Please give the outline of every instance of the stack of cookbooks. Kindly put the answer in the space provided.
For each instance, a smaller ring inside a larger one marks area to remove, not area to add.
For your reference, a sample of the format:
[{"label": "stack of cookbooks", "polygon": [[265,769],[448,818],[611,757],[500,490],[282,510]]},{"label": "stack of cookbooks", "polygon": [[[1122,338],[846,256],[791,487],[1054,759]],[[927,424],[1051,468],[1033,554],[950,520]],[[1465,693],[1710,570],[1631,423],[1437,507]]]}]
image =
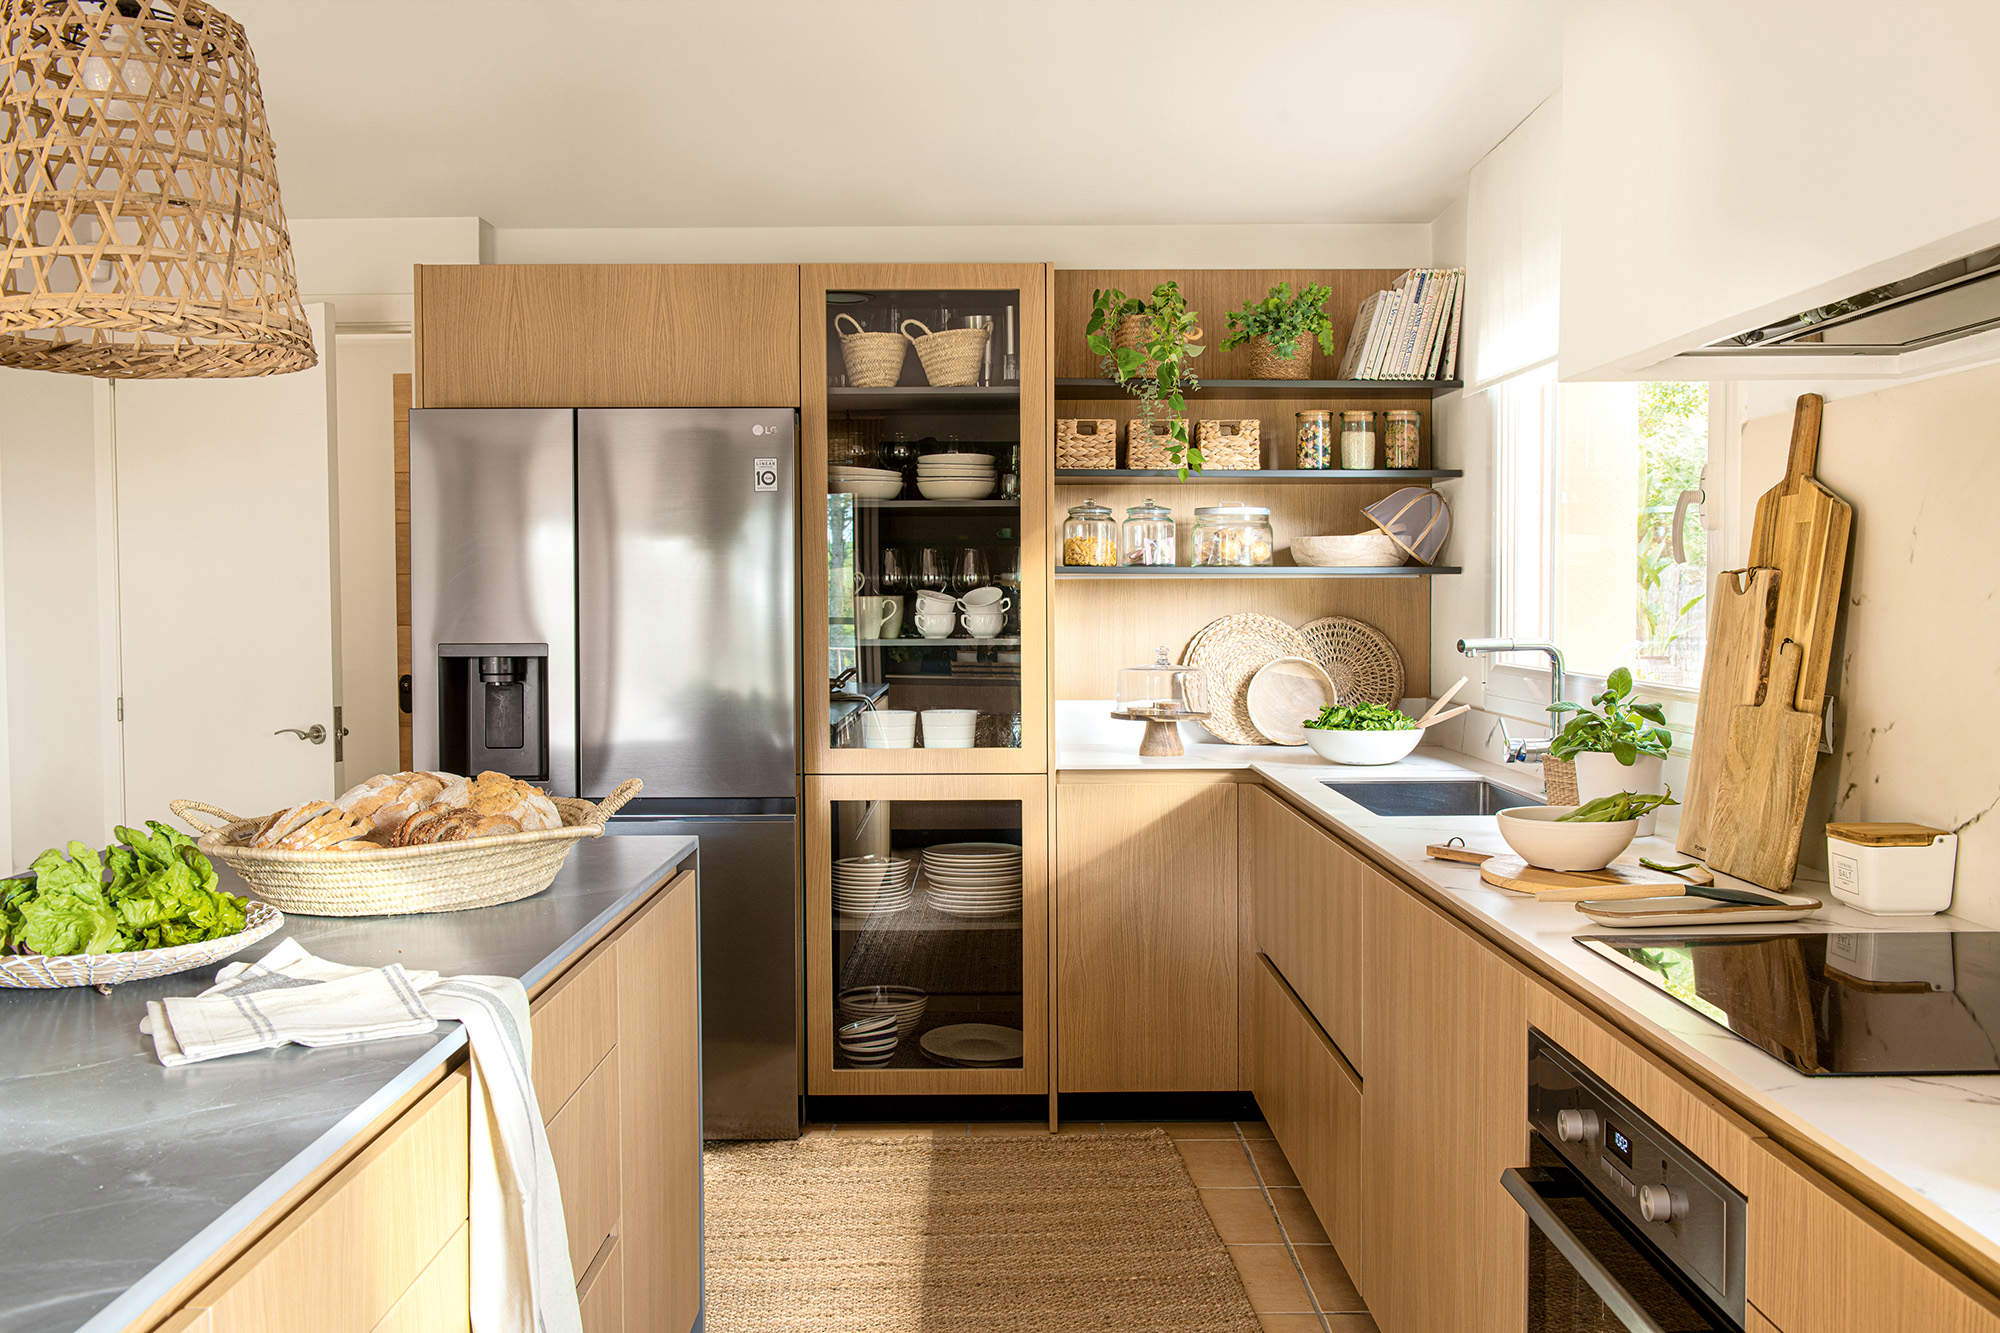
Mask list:
[{"label": "stack of cookbooks", "polygon": [[1444,269],[1412,269],[1403,274],[1392,289],[1374,293],[1364,301],[1357,312],[1339,374],[1342,380],[1380,379],[1434,381],[1455,379],[1466,273],[1462,268]]}]

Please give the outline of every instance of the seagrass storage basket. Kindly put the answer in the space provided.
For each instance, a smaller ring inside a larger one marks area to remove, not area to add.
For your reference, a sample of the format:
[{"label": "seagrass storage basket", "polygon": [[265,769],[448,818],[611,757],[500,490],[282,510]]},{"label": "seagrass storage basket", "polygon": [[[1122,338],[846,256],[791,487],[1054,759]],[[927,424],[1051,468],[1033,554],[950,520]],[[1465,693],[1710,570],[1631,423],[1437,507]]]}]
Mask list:
[{"label": "seagrass storage basket", "polygon": [[1137,470],[1162,470],[1175,468],[1180,465],[1170,458],[1166,448],[1172,441],[1173,419],[1164,418],[1149,420],[1135,418],[1129,424],[1126,467]]},{"label": "seagrass storage basket", "polygon": [[1261,463],[1260,420],[1252,418],[1204,420],[1197,423],[1195,442],[1202,455],[1204,470],[1257,470]]},{"label": "seagrass storage basket", "polygon": [[1115,419],[1058,419],[1056,426],[1056,468],[1061,469],[1086,469],[1109,470],[1117,467],[1117,423]]},{"label": "seagrass storage basket", "polygon": [[285,912],[321,916],[379,916],[465,910],[521,900],[548,888],[575,843],[602,836],[608,819],[642,789],[640,779],[629,779],[601,802],[553,798],[564,827],[455,842],[361,851],[299,851],[248,846],[264,817],[246,818],[189,799],[169,802],[174,814],[200,831],[199,851],[228,865],[256,890],[258,897]]},{"label": "seagrass storage basket", "polygon": [[[853,315],[842,312],[835,317],[835,328],[838,333],[849,386],[871,388],[893,387],[899,382],[910,343],[900,332],[867,332]],[[853,332],[846,331],[847,323],[853,326]]]},{"label": "seagrass storage basket", "polygon": [[1258,379],[1309,379],[1314,345],[1311,338],[1302,335],[1298,340],[1294,354],[1288,358],[1282,357],[1268,338],[1260,337],[1250,343],[1249,376]]},{"label": "seagrass storage basket", "polygon": [[[992,335],[991,327],[948,329],[934,332],[918,320],[908,319],[900,327],[917,351],[927,382],[934,387],[967,387],[977,383],[987,345]],[[921,335],[909,335],[912,326],[921,331]]]}]

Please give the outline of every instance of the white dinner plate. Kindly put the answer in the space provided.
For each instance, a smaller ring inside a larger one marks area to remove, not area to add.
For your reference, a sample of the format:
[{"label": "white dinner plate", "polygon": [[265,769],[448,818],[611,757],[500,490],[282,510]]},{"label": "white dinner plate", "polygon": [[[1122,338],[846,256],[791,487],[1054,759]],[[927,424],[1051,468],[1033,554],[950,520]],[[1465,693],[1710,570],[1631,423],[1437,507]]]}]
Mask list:
[{"label": "white dinner plate", "polygon": [[1018,1029],[989,1024],[968,1023],[937,1027],[923,1034],[919,1043],[925,1054],[949,1063],[972,1065],[989,1065],[1014,1062],[1021,1059],[1024,1047],[1022,1032]]}]

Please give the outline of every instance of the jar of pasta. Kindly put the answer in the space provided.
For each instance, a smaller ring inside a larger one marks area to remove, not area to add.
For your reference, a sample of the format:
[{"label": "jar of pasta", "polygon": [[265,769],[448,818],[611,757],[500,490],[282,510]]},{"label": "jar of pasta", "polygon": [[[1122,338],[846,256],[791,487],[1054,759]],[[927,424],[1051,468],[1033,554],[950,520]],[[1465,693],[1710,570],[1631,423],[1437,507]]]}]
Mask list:
[{"label": "jar of pasta", "polygon": [[1240,504],[1196,508],[1192,563],[1196,566],[1254,567],[1271,565],[1274,546],[1274,535],[1269,508]]},{"label": "jar of pasta", "polygon": [[1333,448],[1330,412],[1325,410],[1308,410],[1296,413],[1296,467],[1302,470],[1315,470],[1330,469],[1333,465]]},{"label": "jar of pasta", "polygon": [[1394,410],[1385,412],[1383,429],[1384,467],[1392,469],[1416,469],[1419,465],[1420,413],[1413,410]]},{"label": "jar of pasta", "polygon": [[1110,509],[1093,501],[1087,501],[1070,509],[1063,527],[1063,565],[1071,567],[1109,567],[1118,565],[1118,529]]}]

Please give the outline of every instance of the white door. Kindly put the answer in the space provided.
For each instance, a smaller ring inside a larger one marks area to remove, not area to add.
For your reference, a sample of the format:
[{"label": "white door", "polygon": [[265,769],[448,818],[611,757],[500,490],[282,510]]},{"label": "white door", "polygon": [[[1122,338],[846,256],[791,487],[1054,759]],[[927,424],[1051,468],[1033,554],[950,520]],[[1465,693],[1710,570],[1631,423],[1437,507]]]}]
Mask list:
[{"label": "white door", "polygon": [[[333,505],[334,377],[330,309],[322,304],[308,308],[320,363],[309,371],[263,378],[121,382],[114,391],[125,821],[167,820],[170,799],[191,798],[247,816],[335,794],[336,606]],[[286,733],[321,728],[317,742]]]}]

